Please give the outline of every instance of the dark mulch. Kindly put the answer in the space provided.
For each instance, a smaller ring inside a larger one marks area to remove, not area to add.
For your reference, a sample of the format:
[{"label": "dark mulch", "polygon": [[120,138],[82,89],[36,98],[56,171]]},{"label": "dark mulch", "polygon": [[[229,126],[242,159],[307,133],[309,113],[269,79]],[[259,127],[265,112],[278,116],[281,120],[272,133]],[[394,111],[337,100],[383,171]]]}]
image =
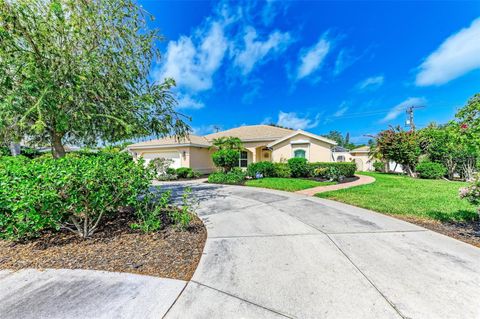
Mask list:
[{"label": "dark mulch", "polygon": [[404,216],[398,215],[390,215],[393,217],[404,220],[406,221],[445,235],[470,244],[480,248],[480,222],[477,221],[473,222],[443,222],[437,221]]},{"label": "dark mulch", "polygon": [[89,239],[85,240],[70,232],[64,231],[57,233],[45,233],[39,238],[23,243],[16,243],[0,240],[0,269],[9,269],[36,268],[40,269],[51,268],[86,269],[133,273],[185,280],[189,280],[193,275],[202,254],[207,234],[206,230],[202,222],[196,216],[189,228],[183,232],[169,226],[159,232],[147,234],[132,230],[129,226],[131,222],[131,215],[126,212],[109,221]]}]

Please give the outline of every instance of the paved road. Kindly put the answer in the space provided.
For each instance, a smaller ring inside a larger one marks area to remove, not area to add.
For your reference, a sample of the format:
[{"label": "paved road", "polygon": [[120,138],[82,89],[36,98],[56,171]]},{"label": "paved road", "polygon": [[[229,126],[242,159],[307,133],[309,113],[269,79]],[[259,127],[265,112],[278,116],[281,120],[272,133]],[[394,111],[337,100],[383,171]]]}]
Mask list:
[{"label": "paved road", "polygon": [[[165,318],[404,318],[480,318],[480,249],[414,225],[366,210],[335,202],[301,195],[254,188],[217,186],[197,183],[190,185],[201,202],[199,213],[208,228],[208,238],[203,256],[195,274]],[[176,194],[186,183],[177,183],[168,185]]]},{"label": "paved road", "polygon": [[208,237],[203,257],[194,276],[190,282],[135,275],[79,270],[25,270],[17,272],[0,272],[0,319],[79,318],[247,318],[480,318],[480,250],[474,247],[405,222],[351,206],[303,195],[243,187],[230,187],[196,183],[171,183],[162,187],[171,189],[177,198],[186,185],[191,186],[200,203],[199,214],[207,226]]}]

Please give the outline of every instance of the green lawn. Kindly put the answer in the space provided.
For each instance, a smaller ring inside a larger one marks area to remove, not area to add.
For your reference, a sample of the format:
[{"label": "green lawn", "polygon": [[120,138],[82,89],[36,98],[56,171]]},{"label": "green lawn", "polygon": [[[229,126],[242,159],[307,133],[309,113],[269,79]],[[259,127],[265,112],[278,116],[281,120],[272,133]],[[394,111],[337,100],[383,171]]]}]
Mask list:
[{"label": "green lawn", "polygon": [[336,184],[335,182],[320,182],[312,180],[296,178],[264,178],[260,179],[249,180],[244,184],[247,186],[268,188],[271,189],[281,190],[294,192],[295,191],[306,189],[318,186],[324,186]]},{"label": "green lawn", "polygon": [[434,180],[414,179],[409,177],[397,175],[376,173],[365,173],[361,172],[365,175],[372,176],[377,180],[372,184],[364,185],[347,189],[316,194],[318,197],[331,199],[380,212],[388,214],[397,214],[438,220],[443,221],[467,221],[477,218],[476,208],[465,200],[458,199],[458,189],[468,184],[461,182],[452,182],[441,180]]}]

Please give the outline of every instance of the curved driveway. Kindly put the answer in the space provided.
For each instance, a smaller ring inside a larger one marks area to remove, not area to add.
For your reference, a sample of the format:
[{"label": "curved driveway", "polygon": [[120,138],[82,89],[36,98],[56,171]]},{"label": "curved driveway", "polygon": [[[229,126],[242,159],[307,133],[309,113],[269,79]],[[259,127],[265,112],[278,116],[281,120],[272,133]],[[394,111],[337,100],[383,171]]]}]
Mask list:
[{"label": "curved driveway", "polygon": [[480,318],[480,249],[414,225],[370,211],[331,201],[295,194],[248,187],[224,186],[195,183],[174,183],[163,186],[176,194],[187,185],[191,187],[201,203],[198,211],[208,230],[208,237],[203,257],[192,279],[166,314],[166,318],[468,318]]}]

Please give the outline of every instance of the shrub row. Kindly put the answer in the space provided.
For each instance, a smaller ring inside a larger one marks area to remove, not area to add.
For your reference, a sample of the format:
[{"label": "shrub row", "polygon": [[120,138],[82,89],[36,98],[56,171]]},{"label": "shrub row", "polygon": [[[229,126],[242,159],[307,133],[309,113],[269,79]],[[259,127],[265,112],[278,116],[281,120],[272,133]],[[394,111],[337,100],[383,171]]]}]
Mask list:
[{"label": "shrub row", "polygon": [[241,184],[245,181],[246,174],[242,169],[237,167],[238,168],[234,168],[227,172],[215,172],[209,175],[208,180],[209,183],[226,184]]},{"label": "shrub row", "polygon": [[247,176],[254,178],[261,177],[309,177],[313,176],[318,177],[330,178],[329,174],[333,173],[336,175],[346,177],[351,177],[355,174],[356,167],[355,163],[339,162],[322,162],[308,163],[304,158],[292,158],[286,163],[259,162],[250,164],[247,169]]}]

